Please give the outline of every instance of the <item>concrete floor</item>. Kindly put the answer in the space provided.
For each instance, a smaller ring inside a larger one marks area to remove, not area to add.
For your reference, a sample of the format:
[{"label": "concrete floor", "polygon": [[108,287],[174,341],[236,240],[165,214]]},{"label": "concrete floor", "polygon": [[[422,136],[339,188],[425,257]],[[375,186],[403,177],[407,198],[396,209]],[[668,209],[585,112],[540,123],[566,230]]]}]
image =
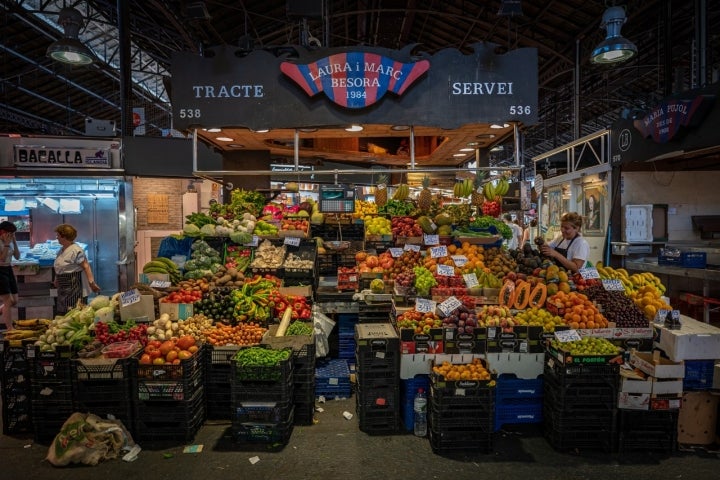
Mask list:
[{"label": "concrete floor", "polygon": [[[133,478],[149,480],[180,479],[305,479],[347,480],[376,478],[389,480],[414,478],[463,480],[467,479],[606,480],[622,476],[636,480],[694,479],[692,480],[719,479],[720,453],[704,451],[681,452],[668,456],[656,454],[607,454],[599,452],[559,453],[551,448],[537,428],[518,429],[512,433],[496,433],[493,453],[450,457],[433,454],[427,439],[407,434],[388,436],[370,436],[358,430],[357,416],[347,421],[342,415],[344,411],[355,412],[355,399],[351,398],[319,404],[325,411],[316,413],[316,424],[309,426],[296,426],[288,445],[279,452],[267,452],[261,447],[251,451],[226,450],[221,440],[230,423],[224,422],[207,422],[196,436],[195,443],[205,446],[201,453],[190,454],[182,453],[183,446],[160,450],[143,450],[136,461],[129,463],[118,460],[108,461],[93,467],[79,466],[56,468],[44,460],[48,446],[33,443],[29,436],[0,436],[0,480],[13,479],[123,480]],[[256,457],[260,460],[251,464],[251,457]]]}]

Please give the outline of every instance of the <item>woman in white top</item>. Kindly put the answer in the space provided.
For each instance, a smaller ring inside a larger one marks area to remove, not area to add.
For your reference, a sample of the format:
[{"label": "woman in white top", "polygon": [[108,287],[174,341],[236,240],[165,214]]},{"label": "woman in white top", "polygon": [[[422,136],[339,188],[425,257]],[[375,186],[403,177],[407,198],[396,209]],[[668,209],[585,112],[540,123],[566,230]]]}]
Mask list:
[{"label": "woman in white top", "polygon": [[[58,242],[62,247],[57,256],[54,263],[55,277],[54,284],[58,291],[56,300],[57,314],[64,314],[76,306],[79,300],[87,304],[87,297],[91,291],[100,292],[100,287],[95,283],[92,271],[82,248],[74,242],[77,235],[76,229],[68,224],[62,224],[55,228]],[[83,281],[82,272],[86,275],[87,283]]]},{"label": "woman in white top", "polygon": [[19,259],[20,254],[15,235],[16,228],[14,224],[8,221],[4,221],[0,223],[0,299],[2,302],[2,322],[7,330],[12,330],[13,328],[11,312],[12,308],[17,302],[18,286],[12,268],[12,258]]},{"label": "woman in white top", "polygon": [[589,255],[589,243],[581,236],[580,232],[583,222],[582,216],[574,212],[562,214],[560,221],[561,225],[561,233],[550,242],[541,246],[541,252],[555,261],[559,265],[564,267],[571,272],[576,272],[583,267]]}]

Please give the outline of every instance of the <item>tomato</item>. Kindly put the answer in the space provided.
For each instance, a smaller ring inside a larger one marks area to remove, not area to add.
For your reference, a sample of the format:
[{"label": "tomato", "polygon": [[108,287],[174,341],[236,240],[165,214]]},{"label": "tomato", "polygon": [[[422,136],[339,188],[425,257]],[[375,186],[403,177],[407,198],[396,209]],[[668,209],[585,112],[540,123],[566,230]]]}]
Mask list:
[{"label": "tomato", "polygon": [[175,342],[174,342],[170,340],[167,340],[162,343],[158,349],[161,354],[161,355],[166,356],[171,351],[175,348]]},{"label": "tomato", "polygon": [[139,363],[145,365],[147,365],[152,364],[152,360],[151,356],[147,353],[144,353],[140,358]]},{"label": "tomato", "polygon": [[172,363],[177,357],[178,359],[178,351],[174,350],[170,350],[165,356],[165,362],[170,363]]},{"label": "tomato", "polygon": [[185,360],[191,358],[193,354],[190,352],[186,350],[181,350],[178,354],[178,358],[181,360]]},{"label": "tomato", "polygon": [[160,357],[158,357],[153,359],[153,365],[164,365],[165,363],[165,362],[164,358]]},{"label": "tomato", "polygon": [[189,335],[184,335],[177,340],[176,344],[180,350],[187,350],[192,346],[195,344],[195,338]]}]

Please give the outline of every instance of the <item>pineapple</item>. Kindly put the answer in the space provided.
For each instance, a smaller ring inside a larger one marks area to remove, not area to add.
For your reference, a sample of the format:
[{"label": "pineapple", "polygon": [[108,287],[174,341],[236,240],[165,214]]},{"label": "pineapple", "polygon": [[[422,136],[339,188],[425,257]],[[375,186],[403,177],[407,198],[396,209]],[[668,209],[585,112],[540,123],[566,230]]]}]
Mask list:
[{"label": "pineapple", "polygon": [[383,174],[378,176],[378,182],[375,188],[375,203],[379,208],[387,203],[388,196],[387,185],[388,177]]},{"label": "pineapple", "polygon": [[484,196],[482,192],[482,181],[485,176],[485,172],[478,171],[475,177],[474,182],[474,188],[471,195],[471,205],[480,208],[484,201]]},{"label": "pineapple", "polygon": [[423,188],[418,197],[418,206],[421,211],[426,212],[430,209],[432,202],[432,194],[429,189],[430,183],[430,176],[425,175],[422,180],[422,184]]}]

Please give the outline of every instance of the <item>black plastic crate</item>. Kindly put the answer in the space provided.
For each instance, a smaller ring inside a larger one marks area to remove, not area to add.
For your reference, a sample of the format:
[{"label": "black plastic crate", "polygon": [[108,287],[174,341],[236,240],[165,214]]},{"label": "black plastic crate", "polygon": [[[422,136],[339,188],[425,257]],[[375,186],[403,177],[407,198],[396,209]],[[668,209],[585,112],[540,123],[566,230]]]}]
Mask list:
[{"label": "black plastic crate", "polygon": [[306,426],[313,425],[314,421],[315,404],[314,403],[314,395],[312,401],[307,403],[295,403],[294,418],[294,425],[299,426]]},{"label": "black plastic crate", "polygon": [[400,391],[399,384],[370,388],[366,388],[362,385],[358,385],[356,399],[356,403],[359,408],[363,408],[371,411],[380,410],[384,411],[391,410],[399,411],[400,401]]},{"label": "black plastic crate", "polygon": [[429,398],[437,404],[448,405],[463,405],[468,403],[489,405],[494,401],[495,393],[491,382],[483,381],[465,381],[437,382],[437,375],[431,374],[430,379],[430,393]]},{"label": "black plastic crate", "polygon": [[487,431],[478,429],[470,430],[460,430],[456,431],[428,428],[428,435],[431,448],[434,453],[441,455],[453,455],[459,453],[488,453],[492,451],[493,443],[492,428]]},{"label": "black plastic crate", "polygon": [[190,418],[180,420],[174,419],[172,420],[160,418],[150,419],[136,419],[133,436],[135,441],[141,444],[143,448],[152,449],[164,449],[173,446],[180,445],[184,445],[192,442],[205,420],[205,407],[202,403]]},{"label": "black plastic crate", "polygon": [[29,346],[27,352],[27,357],[30,364],[30,376],[33,381],[38,380],[70,380],[71,376],[71,359],[74,354],[69,348],[59,348],[55,351],[41,351],[37,346]]},{"label": "black plastic crate", "polygon": [[213,364],[205,366],[204,379],[205,385],[218,384],[228,384],[228,389],[232,376],[232,372],[230,364]]},{"label": "black plastic crate", "polygon": [[615,364],[589,365],[579,364],[563,365],[554,359],[546,357],[543,373],[545,382],[554,381],[562,386],[570,385],[606,383],[617,387],[619,380],[619,365]]},{"label": "black plastic crate", "polygon": [[198,372],[202,372],[204,363],[204,347],[187,359],[181,360],[179,364],[147,365],[148,364],[133,363],[136,365],[135,372],[135,377],[140,381],[150,380],[155,381],[183,381],[188,382],[195,377]]},{"label": "black plastic crate", "polygon": [[204,350],[205,362],[206,368],[214,368],[217,366],[227,366],[229,368],[237,351],[242,347],[234,345],[221,346],[205,345]]},{"label": "black plastic crate", "polygon": [[48,443],[54,439],[64,423],[74,411],[71,404],[51,402],[40,402],[32,401],[32,413],[31,417],[32,421],[35,441],[39,443]]},{"label": "black plastic crate", "polygon": [[265,444],[277,446],[283,446],[288,443],[292,433],[294,424],[294,409],[291,409],[290,413],[286,421],[282,422],[256,422],[234,423],[231,428],[234,441],[241,444],[245,443],[256,444]]},{"label": "black plastic crate", "polygon": [[10,435],[34,432],[33,424],[30,412],[29,413],[30,408],[28,405],[28,411],[19,410],[6,407],[3,400],[2,413],[2,431],[3,435]]},{"label": "black plastic crate", "polygon": [[279,423],[286,422],[289,418],[291,411],[294,406],[292,401],[287,400],[282,402],[252,401],[236,402],[232,402],[232,421],[233,425],[250,422],[269,423]]},{"label": "black plastic crate", "polygon": [[467,428],[474,427],[485,428],[489,428],[492,424],[494,416],[494,410],[492,404],[488,405],[477,405],[469,404],[463,405],[443,406],[430,402],[428,405],[428,421],[433,424],[436,428],[448,428],[452,427]]},{"label": "black plastic crate", "polygon": [[645,411],[639,410],[619,410],[618,415],[618,449],[620,453],[641,451],[646,452],[658,452],[670,454],[677,450],[678,419],[679,414],[677,410],[660,411],[656,410]]},{"label": "black plastic crate", "polygon": [[233,378],[231,385],[231,402],[256,401],[269,401],[282,402],[293,399],[294,385],[292,371],[287,378],[280,381],[271,382],[261,381],[240,381]]},{"label": "black plastic crate", "polygon": [[20,391],[12,391],[6,392],[4,391],[2,395],[2,405],[3,409],[6,409],[11,412],[24,413],[30,413],[32,402],[31,398],[28,392]]},{"label": "black plastic crate", "polygon": [[400,415],[397,408],[386,409],[368,408],[364,407],[358,404],[356,407],[356,411],[358,418],[359,429],[363,432],[370,435],[389,435],[399,433],[401,429]]},{"label": "black plastic crate", "polygon": [[187,427],[200,411],[205,415],[205,404],[204,389],[197,390],[192,398],[184,400],[144,401],[140,400],[133,403],[135,407],[134,416],[136,423],[140,422],[142,428],[149,428],[155,424],[158,428],[171,427]]},{"label": "black plastic crate", "polygon": [[232,392],[230,384],[226,383],[205,383],[206,410],[208,419],[219,420],[223,419],[230,420],[232,413]]},{"label": "black plastic crate", "polygon": [[618,391],[616,386],[601,382],[594,384],[587,384],[563,386],[549,379],[545,382],[544,389],[544,401],[553,407],[568,413],[584,411],[591,411],[614,410],[617,406]]},{"label": "black plastic crate", "polygon": [[34,341],[23,341],[19,346],[14,343],[7,340],[0,341],[0,360],[2,368],[0,370],[0,381],[4,382],[6,376],[11,376],[19,374],[28,375],[29,367],[29,363],[27,357],[27,348]]},{"label": "black plastic crate", "polygon": [[251,381],[268,382],[282,382],[292,377],[293,369],[293,359],[291,354],[287,359],[280,361],[278,365],[268,366],[241,366],[234,362],[231,363],[232,375],[232,381],[237,382]]},{"label": "black plastic crate", "polygon": [[31,386],[30,391],[33,402],[37,401],[42,402],[64,403],[69,406],[72,405],[73,397],[73,391],[72,382],[69,378],[61,381],[55,380],[31,380]]},{"label": "black plastic crate", "polygon": [[592,420],[588,419],[580,420],[568,419],[559,415],[551,409],[545,408],[543,414],[544,435],[549,444],[555,449],[560,451],[577,450],[601,450],[608,453],[615,451],[616,439],[617,435],[614,416]]},{"label": "black plastic crate", "polygon": [[107,359],[72,359],[70,364],[72,376],[74,382],[88,382],[114,380],[114,381],[130,379],[134,377],[137,359],[136,357],[127,357],[129,358]]},{"label": "black plastic crate", "polygon": [[360,387],[368,389],[375,388],[389,388],[393,387],[395,388],[399,387],[399,370],[394,369],[392,370],[388,369],[380,372],[374,371],[370,373],[358,368],[356,373],[357,383]]},{"label": "black plastic crate", "polygon": [[202,390],[204,385],[202,371],[198,369],[190,379],[166,380],[157,380],[138,379],[135,390],[138,400],[143,401],[187,400],[193,397],[197,391]]},{"label": "black plastic crate", "polygon": [[383,350],[355,349],[355,358],[358,371],[362,371],[369,376],[374,373],[399,372],[400,362],[399,344],[397,349]]}]

